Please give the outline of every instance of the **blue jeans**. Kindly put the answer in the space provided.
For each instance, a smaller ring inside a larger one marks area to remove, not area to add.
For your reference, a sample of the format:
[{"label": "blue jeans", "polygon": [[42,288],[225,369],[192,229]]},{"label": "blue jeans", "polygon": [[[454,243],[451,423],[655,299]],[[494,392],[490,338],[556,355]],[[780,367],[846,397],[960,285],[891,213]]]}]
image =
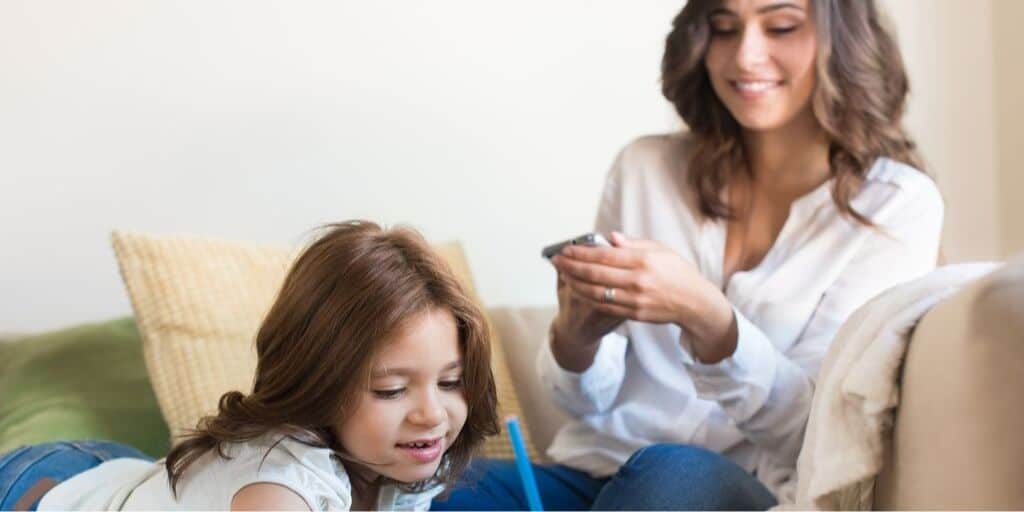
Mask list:
[{"label": "blue jeans", "polygon": [[45,491],[57,484],[106,461],[117,458],[137,458],[151,461],[153,459],[132,447],[107,441],[70,441],[49,443],[21,447],[0,456],[0,510],[36,510],[39,501]]},{"label": "blue jeans", "polygon": [[[763,510],[778,504],[771,492],[753,476],[724,456],[699,447],[670,444],[657,444],[638,450],[611,478],[595,478],[562,465],[534,465],[534,471],[545,510]],[[527,503],[521,481],[513,461],[477,459],[446,501],[435,500],[430,510],[527,510]]]}]

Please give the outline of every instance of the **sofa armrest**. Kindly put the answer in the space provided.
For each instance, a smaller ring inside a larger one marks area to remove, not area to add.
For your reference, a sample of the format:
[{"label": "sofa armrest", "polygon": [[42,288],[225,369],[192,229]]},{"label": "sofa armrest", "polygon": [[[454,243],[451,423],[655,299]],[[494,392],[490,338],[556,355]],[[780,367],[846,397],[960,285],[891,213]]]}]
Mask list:
[{"label": "sofa armrest", "polygon": [[914,332],[903,369],[900,403],[894,426],[892,445],[882,472],[875,482],[875,509],[980,509],[997,508],[1024,509],[1024,412],[1021,399],[1024,394],[1024,259],[1017,259],[975,283],[940,304],[927,313]]}]

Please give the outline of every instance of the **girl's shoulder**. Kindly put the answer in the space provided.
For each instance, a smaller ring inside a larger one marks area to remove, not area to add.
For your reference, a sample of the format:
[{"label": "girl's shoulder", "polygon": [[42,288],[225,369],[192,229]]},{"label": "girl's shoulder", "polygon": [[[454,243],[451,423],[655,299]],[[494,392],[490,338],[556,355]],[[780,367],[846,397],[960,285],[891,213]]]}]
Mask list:
[{"label": "girl's shoulder", "polygon": [[314,446],[300,441],[283,433],[272,433],[248,442],[233,443],[226,448],[225,453],[229,458],[228,463],[237,461],[244,471],[250,471],[259,476],[275,472],[289,471],[299,469],[306,473],[311,473],[320,479],[333,485],[339,485],[350,491],[351,486],[348,475],[341,462],[330,448]]},{"label": "girl's shoulder", "polygon": [[311,446],[281,433],[271,433],[249,441],[229,443],[222,447],[223,456],[215,450],[208,452],[198,459],[186,474],[186,481],[183,486],[187,498],[189,486],[203,495],[212,489],[228,492],[227,500],[241,488],[254,483],[274,483],[287,487],[299,495],[314,509],[348,509],[351,505],[351,483],[345,469],[329,448]]},{"label": "girl's shoulder", "polygon": [[[219,471],[237,474],[241,477],[234,486],[238,488],[246,482],[268,482],[286,485],[302,497],[315,510],[348,510],[351,506],[352,484],[343,464],[331,449],[309,445],[283,434],[270,434],[245,443],[234,443],[225,449],[225,455],[231,457]],[[378,505],[383,510],[425,510],[429,508],[432,498],[444,490],[442,486],[433,486],[416,493],[407,493],[389,483],[380,492]]]},{"label": "girl's shoulder", "polygon": [[264,458],[274,460],[290,460],[298,462],[303,465],[318,467],[331,467],[337,464],[337,469],[344,472],[343,468],[340,463],[336,464],[331,461],[336,460],[331,449],[307,444],[283,432],[272,432],[247,441],[234,442],[223,445],[223,452],[227,459],[249,461],[254,458]]}]

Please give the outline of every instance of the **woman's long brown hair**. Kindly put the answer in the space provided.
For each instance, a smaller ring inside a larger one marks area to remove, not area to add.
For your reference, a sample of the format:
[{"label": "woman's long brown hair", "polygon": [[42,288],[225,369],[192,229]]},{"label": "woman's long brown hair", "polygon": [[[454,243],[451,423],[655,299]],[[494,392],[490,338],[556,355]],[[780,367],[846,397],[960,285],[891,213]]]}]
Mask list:
[{"label": "woman's long brown hair", "polygon": [[399,485],[412,492],[437,483],[451,484],[467,466],[473,452],[487,436],[497,434],[496,391],[490,364],[490,340],[483,314],[456,280],[448,266],[412,228],[386,230],[371,222],[353,221],[326,226],[323,235],[314,242],[294,262],[275,301],[255,337],[258,360],[253,391],[248,395],[232,390],[221,397],[217,414],[201,420],[197,428],[171,450],[165,462],[173,493],[187,468],[211,449],[225,458],[225,444],[249,441],[272,432],[305,444],[333,450],[343,463],[352,463],[333,433],[333,426],[341,424],[356,407],[370,381],[373,360],[384,341],[417,315],[436,308],[449,311],[455,318],[464,367],[463,386],[469,411],[463,429],[442,460],[438,472],[431,481]]},{"label": "woman's long brown hair", "polygon": [[[910,165],[923,172],[923,165],[913,142],[901,125],[909,84],[897,43],[882,21],[874,0],[810,0],[817,29],[816,88],[811,101],[814,115],[830,139],[829,156],[830,171],[833,178],[832,197],[840,212],[865,225],[873,224],[851,206],[851,200],[860,189],[870,168],[879,157],[887,157]],[[688,179],[697,195],[701,212],[711,218],[731,218],[735,212],[723,199],[722,190],[737,174],[749,171],[741,142],[741,127],[714,92],[704,62],[711,35],[708,15],[721,4],[722,0],[690,0],[673,21],[673,27],[667,38],[662,64],[662,91],[689,128],[694,145],[689,164]]]}]

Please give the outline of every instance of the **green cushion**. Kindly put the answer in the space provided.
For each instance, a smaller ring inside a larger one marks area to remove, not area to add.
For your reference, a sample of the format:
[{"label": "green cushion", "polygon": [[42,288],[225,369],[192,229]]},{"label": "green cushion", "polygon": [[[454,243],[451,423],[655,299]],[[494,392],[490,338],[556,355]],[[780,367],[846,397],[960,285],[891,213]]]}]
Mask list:
[{"label": "green cushion", "polygon": [[0,343],[0,454],[19,446],[57,440],[102,439],[128,444],[156,458],[164,456],[168,450],[169,434],[158,407],[143,360],[141,338],[133,318],[123,318],[105,322],[78,326],[64,330],[34,335]]}]

